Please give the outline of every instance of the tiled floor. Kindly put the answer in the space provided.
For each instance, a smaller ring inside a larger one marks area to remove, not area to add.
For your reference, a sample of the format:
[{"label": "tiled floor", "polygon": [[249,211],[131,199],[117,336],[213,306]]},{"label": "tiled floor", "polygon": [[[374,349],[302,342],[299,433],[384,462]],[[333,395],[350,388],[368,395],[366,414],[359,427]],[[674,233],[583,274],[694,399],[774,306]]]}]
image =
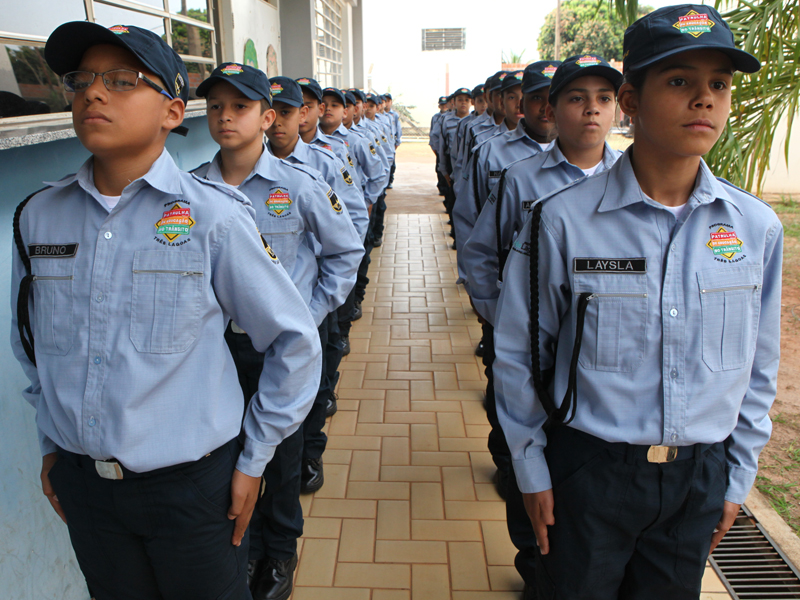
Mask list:
[{"label": "tiled floor", "polygon": [[[363,318],[355,323],[351,335],[351,354],[342,362],[338,412],[328,423],[329,444],[324,456],[325,486],[314,496],[302,496],[306,520],[294,600],[515,600],[521,597],[522,582],[512,565],[515,552],[505,528],[505,507],[491,481],[495,469],[485,444],[489,429],[481,402],[485,385],[482,366],[473,353],[481,332],[464,290],[456,285],[455,252],[449,249],[445,214],[395,214],[389,209],[383,246],[373,251]],[[708,568],[701,600],[721,600],[729,598],[716,576]]]}]

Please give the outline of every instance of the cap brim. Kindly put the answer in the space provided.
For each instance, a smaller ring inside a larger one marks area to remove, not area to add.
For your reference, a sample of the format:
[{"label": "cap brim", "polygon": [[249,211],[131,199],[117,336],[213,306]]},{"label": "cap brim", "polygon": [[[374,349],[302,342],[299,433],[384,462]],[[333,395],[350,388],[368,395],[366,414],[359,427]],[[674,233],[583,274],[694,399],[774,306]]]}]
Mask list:
[{"label": "cap brim", "polygon": [[533,92],[541,89],[546,88],[551,86],[551,82],[548,81],[547,83],[542,82],[534,84],[530,86],[526,87],[523,86],[522,90],[521,90],[523,94]]},{"label": "cap brim", "polygon": [[678,54],[690,51],[703,49],[719,51],[727,55],[731,58],[735,70],[747,73],[754,73],[760,70],[762,65],[756,57],[744,51],[734,48],[722,47],[715,45],[692,45],[673,49],[651,57],[639,63],[627,67],[627,71],[635,71],[651,65],[665,58]]},{"label": "cap brim", "polygon": [[285,104],[290,106],[299,108],[303,106],[303,102],[301,101],[291,99],[287,99],[279,97],[273,95],[273,106],[275,102],[281,102]]},{"label": "cap brim", "polygon": [[588,76],[598,76],[608,79],[614,86],[617,91],[621,85],[623,80],[623,74],[612,67],[604,65],[596,65],[583,68],[574,72],[572,76],[561,82],[559,88],[555,91],[560,92],[566,86],[573,81],[580,78]]},{"label": "cap brim", "polygon": [[197,97],[206,97],[215,83],[220,82],[225,82],[233,86],[247,98],[253,100],[270,99],[241,82],[233,78],[216,75],[212,75],[201,83],[196,90]]},{"label": "cap brim", "polygon": [[344,104],[348,104],[346,97],[343,96],[332,92],[323,92],[322,101],[324,102],[325,95],[326,96],[330,96],[335,98],[339,101]]}]

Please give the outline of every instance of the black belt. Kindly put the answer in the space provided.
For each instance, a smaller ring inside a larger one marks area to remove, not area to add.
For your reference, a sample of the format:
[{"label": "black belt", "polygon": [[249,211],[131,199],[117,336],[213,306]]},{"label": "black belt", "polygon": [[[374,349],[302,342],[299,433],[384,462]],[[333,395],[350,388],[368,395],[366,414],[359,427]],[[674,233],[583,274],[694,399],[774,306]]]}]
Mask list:
[{"label": "black belt", "polygon": [[[192,461],[169,466],[140,473],[132,471],[115,459],[101,460],[96,460],[89,456],[74,453],[58,447],[59,458],[67,461],[88,473],[93,474],[103,479],[116,480],[152,477],[183,469],[193,465],[199,461]],[[213,456],[223,451],[231,444],[238,444],[238,438],[232,440],[199,459],[200,460]]]}]

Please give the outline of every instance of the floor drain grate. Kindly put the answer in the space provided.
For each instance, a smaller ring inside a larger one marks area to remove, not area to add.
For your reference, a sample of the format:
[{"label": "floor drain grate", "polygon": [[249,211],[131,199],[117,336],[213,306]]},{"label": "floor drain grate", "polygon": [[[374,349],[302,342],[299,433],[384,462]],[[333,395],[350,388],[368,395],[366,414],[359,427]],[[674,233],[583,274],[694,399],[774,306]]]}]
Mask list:
[{"label": "floor drain grate", "polygon": [[764,530],[750,511],[743,506],[731,529],[715,550],[710,559],[711,564],[734,600],[800,599],[800,574]]}]

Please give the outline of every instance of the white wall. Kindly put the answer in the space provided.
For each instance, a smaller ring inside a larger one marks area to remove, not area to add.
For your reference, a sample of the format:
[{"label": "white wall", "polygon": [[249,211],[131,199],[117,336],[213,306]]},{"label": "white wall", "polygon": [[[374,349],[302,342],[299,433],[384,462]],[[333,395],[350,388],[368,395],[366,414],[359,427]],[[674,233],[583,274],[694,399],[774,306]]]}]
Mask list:
[{"label": "white wall", "polygon": [[771,167],[765,178],[764,193],[789,194],[800,196],[800,172],[797,167],[800,163],[800,124],[800,114],[796,114],[790,142],[788,167],[785,156],[785,144],[787,129],[787,121],[785,117],[780,123],[775,137],[770,159]]},{"label": "white wall", "polygon": [[[278,56],[278,66],[280,71],[282,59],[279,11],[275,6],[262,0],[221,0],[220,5],[220,21],[222,53],[220,61],[230,61],[242,63],[244,58],[244,50],[247,39],[252,39],[255,45],[258,58],[258,67],[266,73],[267,69],[267,50],[270,44],[275,48]],[[283,0],[288,3],[293,0]]]}]

